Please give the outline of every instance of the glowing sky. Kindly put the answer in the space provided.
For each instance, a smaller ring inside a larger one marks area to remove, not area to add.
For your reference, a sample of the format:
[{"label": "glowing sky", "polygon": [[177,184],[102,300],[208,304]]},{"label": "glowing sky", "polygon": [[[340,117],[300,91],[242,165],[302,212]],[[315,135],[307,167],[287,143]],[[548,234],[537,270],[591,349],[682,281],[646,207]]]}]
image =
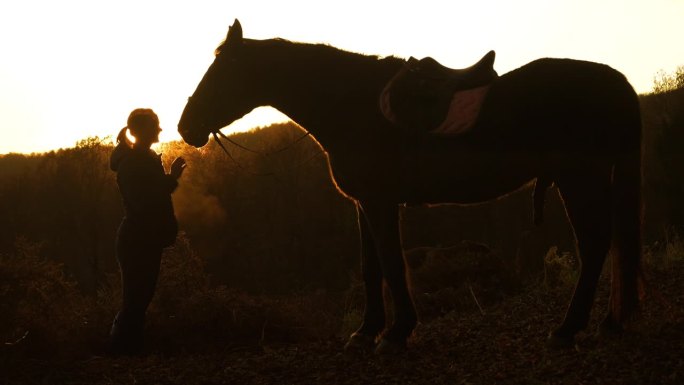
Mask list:
[{"label": "glowing sky", "polygon": [[[254,0],[186,1],[119,0],[110,2],[65,0],[2,1],[0,10],[0,153],[41,151],[72,146],[77,140],[90,136],[117,135],[131,109],[148,106],[158,112],[163,127],[162,140],[177,139],[176,125],[185,102],[213,59],[213,51],[235,18],[240,18],[245,37],[261,39],[279,37],[302,42],[325,43],[355,52],[404,57],[432,56],[451,67],[468,66],[491,48],[497,51],[496,69],[501,74],[540,57],[566,57],[603,62],[623,72],[639,92],[648,92],[658,70],[672,71],[679,65],[684,65],[684,0],[518,0],[436,1],[432,0],[258,1]],[[285,119],[273,109],[259,109],[223,131],[230,132]]]}]

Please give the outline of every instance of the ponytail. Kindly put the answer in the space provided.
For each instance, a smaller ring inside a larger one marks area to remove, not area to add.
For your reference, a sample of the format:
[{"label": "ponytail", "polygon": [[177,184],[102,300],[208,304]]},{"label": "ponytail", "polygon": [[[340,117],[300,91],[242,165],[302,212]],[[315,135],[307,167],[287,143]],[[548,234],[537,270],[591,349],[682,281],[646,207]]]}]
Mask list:
[{"label": "ponytail", "polygon": [[117,136],[116,140],[117,144],[121,144],[121,143],[125,144],[129,148],[133,146],[133,144],[128,138],[126,134],[127,130],[128,130],[128,126],[122,128]]}]

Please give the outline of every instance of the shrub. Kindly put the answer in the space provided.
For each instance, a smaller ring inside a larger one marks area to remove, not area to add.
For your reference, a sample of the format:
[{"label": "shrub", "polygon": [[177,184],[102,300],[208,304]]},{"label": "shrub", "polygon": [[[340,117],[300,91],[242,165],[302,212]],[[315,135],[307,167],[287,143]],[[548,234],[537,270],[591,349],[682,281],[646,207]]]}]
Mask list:
[{"label": "shrub", "polygon": [[87,315],[88,301],[77,291],[75,283],[64,275],[62,265],[40,255],[40,245],[29,243],[21,238],[17,240],[14,253],[0,255],[0,331],[0,338],[5,345],[5,353],[10,355],[53,356],[59,352],[65,352],[64,346],[84,346],[86,335],[82,332],[88,321]]}]

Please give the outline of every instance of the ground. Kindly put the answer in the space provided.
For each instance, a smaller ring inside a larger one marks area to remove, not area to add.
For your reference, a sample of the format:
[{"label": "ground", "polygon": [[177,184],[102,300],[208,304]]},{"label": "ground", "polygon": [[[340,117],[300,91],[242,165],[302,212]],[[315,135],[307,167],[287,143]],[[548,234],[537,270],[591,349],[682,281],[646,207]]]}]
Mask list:
[{"label": "ground", "polygon": [[[454,306],[435,311],[422,319],[405,353],[394,356],[354,355],[343,352],[344,337],[341,333],[315,338],[271,341],[263,335],[256,341],[212,346],[208,349],[193,347],[186,349],[154,339],[143,356],[115,358],[97,354],[77,359],[13,359],[11,355],[2,356],[0,382],[9,384],[680,384],[684,382],[684,283],[679,279],[684,271],[684,263],[677,261],[650,271],[648,295],[637,319],[624,336],[602,339],[593,334],[607,304],[607,278],[603,278],[590,328],[578,336],[576,347],[563,350],[548,350],[544,344],[547,332],[561,320],[571,287],[553,287],[538,281],[527,284],[515,293],[499,299],[480,293],[477,284],[468,284],[469,306]],[[426,300],[419,294],[415,299],[420,308],[425,308]],[[210,335],[202,335],[202,325],[195,325],[200,338],[211,339]]]}]

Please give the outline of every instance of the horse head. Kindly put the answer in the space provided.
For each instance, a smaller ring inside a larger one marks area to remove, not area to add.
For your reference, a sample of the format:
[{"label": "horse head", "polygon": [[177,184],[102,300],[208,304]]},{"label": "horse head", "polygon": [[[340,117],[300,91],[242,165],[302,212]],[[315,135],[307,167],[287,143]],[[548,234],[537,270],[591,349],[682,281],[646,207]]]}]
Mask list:
[{"label": "horse head", "polygon": [[237,18],[228,31],[226,39],[215,51],[215,59],[206,72],[193,94],[188,100],[178,124],[178,130],[184,140],[193,146],[200,147],[207,143],[209,134],[218,133],[220,129],[232,123],[263,103],[257,96],[261,95],[257,91],[262,80],[264,67],[259,65],[259,61],[249,57],[247,50],[248,42],[243,37],[241,26]]}]

